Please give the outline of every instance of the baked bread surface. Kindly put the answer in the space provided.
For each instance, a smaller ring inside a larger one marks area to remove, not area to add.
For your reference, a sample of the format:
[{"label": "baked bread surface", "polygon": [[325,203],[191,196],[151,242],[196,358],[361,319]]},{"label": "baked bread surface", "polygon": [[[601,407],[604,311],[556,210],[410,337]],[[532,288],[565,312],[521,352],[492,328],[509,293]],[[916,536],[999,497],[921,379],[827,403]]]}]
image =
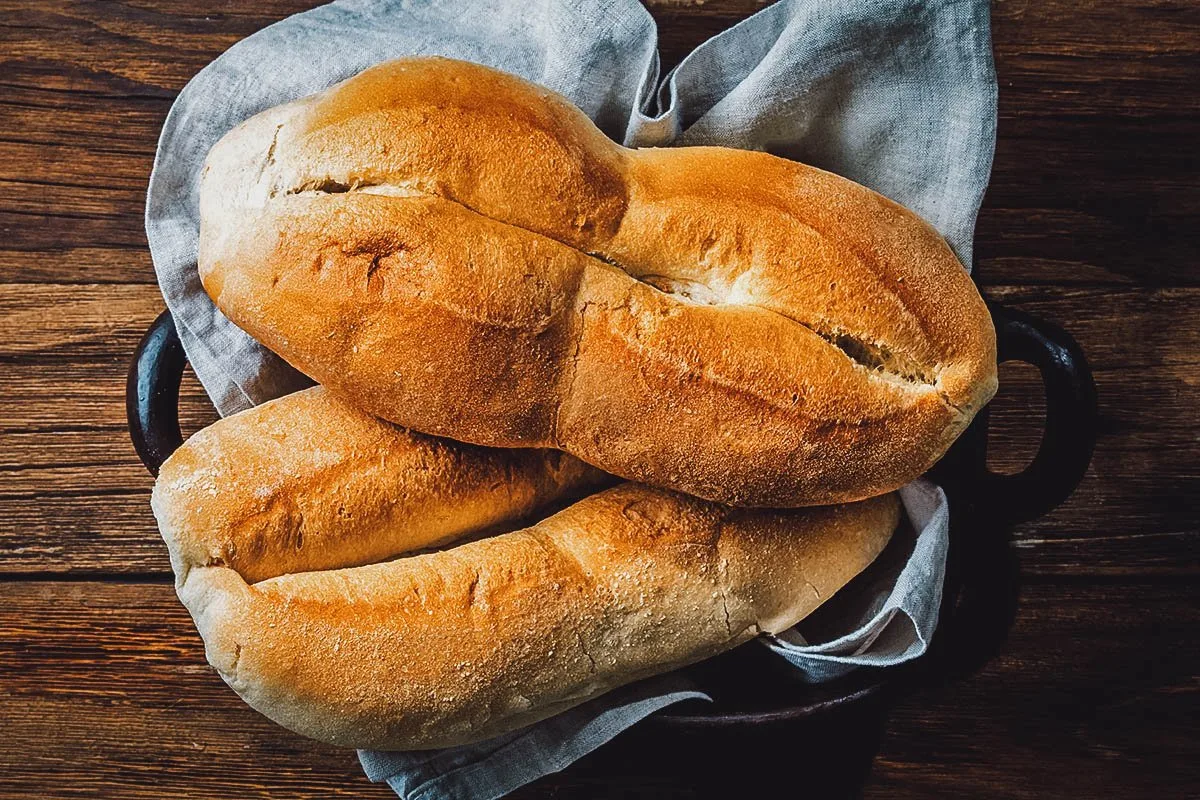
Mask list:
[{"label": "baked bread surface", "polygon": [[936,231],[909,211],[850,180],[763,153],[714,148],[626,149],[611,142],[577,109],[548,90],[485,67],[435,57],[380,64],[325,92],[263,112],[231,132],[211,150],[202,180],[200,270],[206,289],[227,316],[302,371],[377,415],[417,430],[487,446],[561,448],[612,474],[735,505],[792,507],[854,500],[893,490],[929,469],[996,390],[995,338],[987,310],[966,272]]},{"label": "baked bread surface", "polygon": [[[900,506],[894,494],[843,506],[794,510],[736,509],[631,482],[598,492],[531,524],[524,518],[609,479],[566,454],[533,450],[491,450],[420,435],[370,417],[318,387],[230,416],[192,437],[162,466],[152,503],[175,568],[177,591],[204,639],[208,660],[245,701],[271,719],[301,734],[343,746],[380,749],[428,749],[478,741],[530,724],[618,686],[712,656],[762,633],[784,630],[809,613],[874,559],[896,526]],[[465,543],[429,553],[430,546],[465,539]]]},{"label": "baked bread surface", "polygon": [[876,558],[898,521],[899,503],[894,493],[849,505],[795,510],[733,509],[668,491],[627,483],[586,498],[531,527],[470,542],[445,550],[354,568],[283,575],[250,585],[229,567],[193,567],[177,589],[205,641],[208,660],[249,705],[292,731],[341,746],[389,750],[441,748],[479,741],[537,722],[618,686],[710,657],[764,633],[781,632],[806,616]]},{"label": "baked bread surface", "polygon": [[577,498],[614,480],[562,451],[490,449],[437,439],[379,420],[350,405],[318,386],[271,401],[221,420],[193,435],[162,466],[150,500],[180,582],[193,566],[226,566],[253,582],[283,574],[367,564],[511,524],[553,504]]}]

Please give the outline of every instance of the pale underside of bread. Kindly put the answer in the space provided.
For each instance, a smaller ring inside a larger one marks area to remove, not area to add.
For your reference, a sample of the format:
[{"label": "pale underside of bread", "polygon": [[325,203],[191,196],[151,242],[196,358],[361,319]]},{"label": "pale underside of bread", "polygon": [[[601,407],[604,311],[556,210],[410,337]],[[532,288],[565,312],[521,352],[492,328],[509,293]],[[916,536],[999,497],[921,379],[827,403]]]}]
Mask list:
[{"label": "pale underside of bread", "polygon": [[531,527],[439,551],[356,568],[283,575],[250,585],[227,566],[191,568],[178,590],[205,640],[209,661],[251,706],[293,731],[342,746],[390,750],[440,748],[478,741],[536,722],[620,685],[709,657],[765,632],[780,632],[803,618],[870,563],[885,545],[898,520],[899,504],[895,494],[843,506],[784,511],[734,509],[636,484],[624,484],[584,499]]},{"label": "pale underside of bread", "polygon": [[629,151],[610,142],[576,109],[546,90],[484,67],[441,59],[413,59],[381,65],[328,92],[264,112],[229,134],[211,152],[202,186],[201,274],[206,288],[227,316],[300,369],[380,416],[425,432],[494,447],[559,447],[611,473],[737,505],[807,505],[852,500],[893,490],[930,467],[995,391],[995,343],[987,309],[945,242],[918,217],[863,187],[820,170],[760,153],[710,148]]}]

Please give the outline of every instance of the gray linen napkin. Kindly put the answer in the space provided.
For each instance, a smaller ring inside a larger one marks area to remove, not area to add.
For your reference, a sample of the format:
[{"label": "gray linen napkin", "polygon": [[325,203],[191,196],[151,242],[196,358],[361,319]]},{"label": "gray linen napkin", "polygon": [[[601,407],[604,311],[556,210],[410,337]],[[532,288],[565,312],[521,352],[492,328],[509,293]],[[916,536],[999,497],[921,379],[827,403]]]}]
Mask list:
[{"label": "gray linen napkin", "polygon": [[[992,66],[988,0],[782,0],[701,45],[663,79],[660,75],[655,23],[637,0],[342,0],[284,20],[240,42],[199,73],[182,91],[164,125],[147,196],[146,228],[158,280],[192,366],[222,415],[298,389],[308,381],[225,319],[202,291],[196,270],[199,168],[207,151],[225,131],[262,109],[322,89],[381,60],[411,54],[438,54],[491,65],[555,89],[585,110],[609,136],[630,146],[714,144],[764,150],[827,168],[871,187],[917,211],[941,231],[968,267],[975,219],[989,173],[994,142],[996,85]],[[677,676],[665,676],[618,690],[523,731],[473,746],[418,753],[359,753],[370,779],[385,780],[404,798],[496,798],[542,775],[562,768],[666,704],[703,697]],[[811,644],[794,631],[761,640],[811,681],[829,680],[861,664],[891,665],[922,655],[936,623],[945,563],[948,510],[942,491],[920,480],[902,490],[902,499],[916,535],[910,554],[856,590],[843,612],[841,632]]]}]

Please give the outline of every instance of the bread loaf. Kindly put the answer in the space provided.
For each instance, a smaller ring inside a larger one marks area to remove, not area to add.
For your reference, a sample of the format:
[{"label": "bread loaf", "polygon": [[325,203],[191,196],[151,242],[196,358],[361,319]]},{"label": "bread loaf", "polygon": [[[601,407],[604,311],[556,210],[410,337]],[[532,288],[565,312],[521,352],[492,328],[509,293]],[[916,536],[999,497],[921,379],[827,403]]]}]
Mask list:
[{"label": "bread loaf", "polygon": [[253,584],[228,567],[193,567],[178,588],[204,639],[209,661],[250,706],[293,731],[341,746],[389,750],[449,747],[485,739],[534,723],[620,685],[709,657],[763,633],[783,631],[811,612],[875,558],[896,526],[899,505],[895,494],[843,506],[784,511],[735,509],[636,484],[624,484],[586,498],[529,528],[466,543],[452,549],[354,568],[283,575]]},{"label": "bread loaf", "polygon": [[[528,512],[607,479],[567,454],[534,450],[495,451],[426,437],[371,418],[316,387],[224,419],[192,437],[162,467],[152,501],[176,571],[178,594],[198,624],[210,663],[252,707],[297,732],[340,745],[384,749],[436,748],[484,739],[542,719],[619,685],[705,658],[764,632],[782,631],[806,615],[874,559],[896,526],[899,504],[894,494],[846,506],[785,511],[733,509],[668,491],[629,483],[589,496],[527,528],[517,520]],[[449,539],[491,533],[448,550],[414,553]]]},{"label": "bread loaf", "polygon": [[610,141],[578,110],[550,91],[485,67],[443,59],[415,58],[381,64],[325,92],[263,112],[232,131],[211,150],[202,178],[199,268],[206,289],[227,316],[296,367],[379,416],[421,431],[488,446],[561,448],[615,475],[739,506],[798,506],[847,501],[887,492],[921,474],[937,460],[996,389],[995,339],[988,312],[969,277],[940,236],[916,215],[860,185],[812,167],[760,153],[714,148],[626,150]]},{"label": "bread loaf", "polygon": [[252,582],[288,573],[367,564],[509,524],[553,503],[581,495],[611,481],[610,477],[557,450],[496,450],[450,442],[415,433],[374,418],[315,387],[228,417],[195,434],[162,465],[151,501],[180,583],[193,566],[226,566]]}]

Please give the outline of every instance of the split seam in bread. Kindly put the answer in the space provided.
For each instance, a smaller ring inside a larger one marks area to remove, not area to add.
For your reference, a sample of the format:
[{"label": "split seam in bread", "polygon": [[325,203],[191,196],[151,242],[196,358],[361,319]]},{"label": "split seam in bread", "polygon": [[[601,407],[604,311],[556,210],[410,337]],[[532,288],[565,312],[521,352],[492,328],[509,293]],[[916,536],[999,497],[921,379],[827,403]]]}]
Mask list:
[{"label": "split seam in bread", "polygon": [[763,153],[707,147],[627,150],[606,139],[579,110],[547,90],[485,67],[442,59],[416,58],[382,64],[320,94],[264,112],[228,134],[211,152],[202,182],[200,269],[205,287],[227,316],[302,371],[378,415],[423,432],[488,446],[561,448],[610,473],[737,506],[802,506],[858,499],[895,489],[930,468],[995,391],[995,339],[988,312],[970,279],[937,232],[909,211],[848,179]]}]

